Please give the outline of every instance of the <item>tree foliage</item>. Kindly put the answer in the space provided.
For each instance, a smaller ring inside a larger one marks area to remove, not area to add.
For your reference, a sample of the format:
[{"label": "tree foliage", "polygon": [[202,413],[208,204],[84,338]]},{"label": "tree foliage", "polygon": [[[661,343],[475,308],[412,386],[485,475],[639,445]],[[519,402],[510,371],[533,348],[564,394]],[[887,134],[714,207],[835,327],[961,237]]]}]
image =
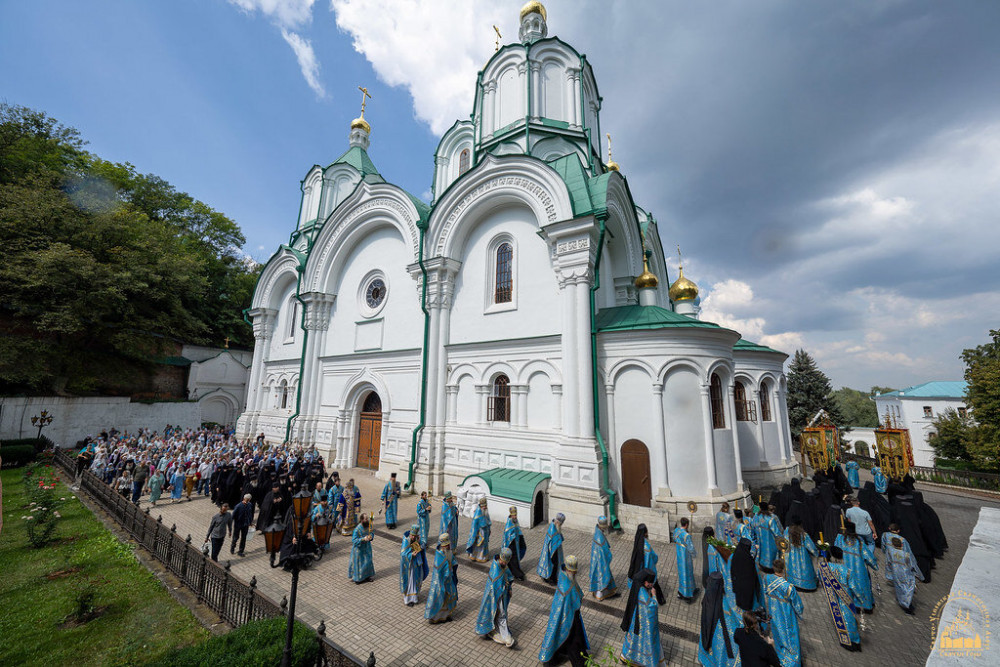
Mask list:
[{"label": "tree foliage", "polygon": [[837,426],[846,425],[833,392],[830,380],[817,366],[809,354],[801,349],[795,352],[787,377],[787,404],[793,437],[798,438],[802,430],[820,409],[825,409]]},{"label": "tree foliage", "polygon": [[239,250],[245,240],[235,222],[153,174],[139,174],[132,165],[111,163],[86,151],[79,133],[41,112],[18,106],[0,105],[0,244],[4,249],[4,262],[0,267],[0,390],[112,391],[120,381],[162,353],[170,341],[218,345],[227,337],[237,343],[250,344],[251,333],[240,314],[249,304],[258,268],[247,264]]},{"label": "tree foliage", "polygon": [[877,409],[872,397],[876,391],[892,391],[885,388],[873,387],[870,393],[845,387],[832,392],[838,408],[843,416],[844,424],[848,426],[868,428],[873,428],[879,425]]}]

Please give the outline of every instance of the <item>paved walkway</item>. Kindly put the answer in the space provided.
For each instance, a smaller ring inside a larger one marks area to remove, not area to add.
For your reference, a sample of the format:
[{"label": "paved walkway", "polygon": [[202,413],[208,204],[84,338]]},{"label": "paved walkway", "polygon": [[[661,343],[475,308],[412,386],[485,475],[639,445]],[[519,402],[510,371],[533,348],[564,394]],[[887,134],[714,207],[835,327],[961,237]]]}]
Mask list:
[{"label": "paved walkway", "polygon": [[[399,529],[388,531],[380,520],[372,546],[377,579],[371,583],[356,585],[347,578],[350,540],[335,534],[329,554],[317,565],[300,576],[297,614],[300,619],[314,626],[325,619],[328,637],[363,659],[373,650],[380,665],[535,665],[544,632],[553,591],[534,572],[545,529],[543,524],[525,532],[528,553],[522,564],[529,579],[514,584],[510,611],[511,629],[519,644],[512,650],[478,637],[473,630],[486,576],[487,566],[470,563],[462,550],[459,559],[459,602],[452,623],[431,626],[424,621],[422,604],[410,609],[403,605],[398,582],[399,546],[405,527],[415,522],[416,497],[404,497],[400,503]],[[803,593],[805,609],[801,624],[804,663],[811,665],[923,665],[932,643],[930,615],[936,602],[948,592],[982,505],[1000,507],[1000,503],[943,493],[923,486],[925,500],[938,511],[951,547],[945,558],[939,561],[931,584],[917,586],[915,617],[905,615],[895,603],[892,591],[882,580],[882,595],[877,597],[875,614],[865,618],[870,628],[863,635],[863,653],[851,655],[839,648],[822,592]],[[668,602],[659,610],[664,654],[669,665],[698,665],[697,648],[700,599],[690,605],[676,598],[676,565],[673,545],[654,541],[659,558],[659,574]],[[609,645],[619,652],[623,636],[619,626],[625,603],[624,595],[602,603],[588,598],[582,613],[593,651]],[[289,591],[290,574],[269,567],[260,535],[247,548],[246,558],[232,557],[232,572],[245,580],[256,575],[260,590],[278,601]],[[164,525],[176,524],[180,535],[190,534],[196,543],[203,538],[212,514],[218,510],[206,497],[173,505],[160,503],[151,514],[162,514]],[[577,555],[581,561],[579,584],[588,592],[591,533],[566,529],[564,553]],[[363,495],[363,511],[377,511],[382,483],[366,470],[341,471],[343,480],[353,476]],[[614,555],[613,570],[620,589],[624,588],[633,535],[616,534],[609,538]],[[432,533],[439,527],[440,498],[433,498]],[[468,534],[470,519],[460,517],[459,536],[463,547]],[[491,546],[495,553],[504,524],[495,522]],[[693,530],[699,551],[701,524]],[[700,579],[700,554],[696,561],[696,576]]]}]

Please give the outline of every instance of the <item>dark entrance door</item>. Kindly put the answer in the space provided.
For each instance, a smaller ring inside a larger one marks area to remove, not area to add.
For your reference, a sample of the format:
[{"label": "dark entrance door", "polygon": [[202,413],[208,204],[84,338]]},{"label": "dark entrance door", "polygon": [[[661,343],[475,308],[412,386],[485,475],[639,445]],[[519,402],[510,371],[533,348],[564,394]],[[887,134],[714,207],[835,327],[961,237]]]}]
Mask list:
[{"label": "dark entrance door", "polygon": [[359,425],[357,459],[357,466],[370,469],[377,469],[379,464],[381,432],[382,411],[380,399],[376,392],[371,392],[365,399],[360,416]]},{"label": "dark entrance door", "polygon": [[651,487],[649,453],[643,442],[635,439],[629,439],[622,445],[621,454],[623,499],[626,504],[650,507],[651,503]]}]

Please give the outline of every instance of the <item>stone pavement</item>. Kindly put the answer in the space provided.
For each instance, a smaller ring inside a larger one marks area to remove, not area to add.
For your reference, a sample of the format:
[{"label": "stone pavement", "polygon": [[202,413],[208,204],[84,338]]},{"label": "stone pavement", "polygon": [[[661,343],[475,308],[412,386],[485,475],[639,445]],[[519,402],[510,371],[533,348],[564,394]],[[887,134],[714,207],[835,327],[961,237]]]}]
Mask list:
[{"label": "stone pavement", "polygon": [[[474,625],[486,577],[487,565],[470,563],[463,550],[471,519],[460,517],[459,600],[452,623],[430,626],[423,618],[423,605],[405,608],[399,589],[399,546],[405,528],[415,522],[416,496],[404,496],[399,503],[399,528],[391,532],[378,520],[373,549],[376,578],[372,583],[356,585],[347,578],[350,540],[335,534],[329,551],[322,561],[300,576],[297,617],[314,627],[325,619],[328,637],[362,659],[374,650],[379,665],[536,665],[554,589],[533,572],[545,531],[544,524],[524,531],[528,552],[522,564],[528,581],[514,583],[510,613],[511,630],[519,642],[513,651],[475,635]],[[881,596],[876,596],[876,612],[867,618],[861,654],[849,654],[838,646],[822,591],[801,594],[806,609],[800,622],[804,663],[810,665],[923,665],[933,642],[930,615],[934,606],[948,591],[966,549],[981,506],[1000,507],[998,502],[944,493],[919,485],[926,500],[939,514],[951,547],[934,571],[931,585],[919,584],[916,595],[917,615],[907,616],[899,609],[880,569]],[[672,665],[696,665],[700,598],[690,605],[676,598],[676,564],[673,544],[652,542],[659,556],[659,576],[667,601],[659,612],[665,660]],[[593,651],[609,645],[619,652],[624,635],[619,627],[626,597],[622,595],[601,603],[588,596],[582,614]],[[290,574],[269,566],[260,535],[247,548],[246,558],[232,557],[232,572],[246,581],[256,575],[260,591],[277,601],[289,592]],[[190,534],[197,545],[203,538],[212,514],[217,510],[206,497],[173,505],[160,503],[151,514],[162,514],[164,525],[176,524],[179,535]],[[590,532],[566,530],[564,553],[577,555],[582,563],[578,581],[586,593],[589,589]],[[363,497],[363,512],[378,511],[382,483],[368,470],[341,471],[342,480],[354,476]],[[615,533],[609,539],[614,556],[613,571],[620,590],[624,589],[633,536]],[[432,498],[432,534],[440,527],[440,498]],[[700,523],[692,530],[699,553],[695,563],[696,578],[700,579]],[[495,554],[503,531],[495,516],[491,546]],[[420,603],[427,597],[426,581]]]}]

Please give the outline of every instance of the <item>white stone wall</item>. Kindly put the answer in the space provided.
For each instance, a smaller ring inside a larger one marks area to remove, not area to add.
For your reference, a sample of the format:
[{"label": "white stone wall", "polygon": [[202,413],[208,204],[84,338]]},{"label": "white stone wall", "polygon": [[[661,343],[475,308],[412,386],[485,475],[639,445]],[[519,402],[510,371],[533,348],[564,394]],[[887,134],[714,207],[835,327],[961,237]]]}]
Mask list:
[{"label": "white stone wall", "polygon": [[136,431],[140,428],[149,428],[160,431],[167,425],[196,428],[201,424],[201,412],[199,404],[191,401],[183,402],[133,403],[126,397],[7,397],[0,399],[0,438],[7,439],[34,437],[38,431],[31,423],[31,418],[46,409],[53,417],[52,423],[42,431],[42,435],[47,437],[60,446],[73,446],[88,435],[97,435],[100,431],[114,427],[120,431]]}]

